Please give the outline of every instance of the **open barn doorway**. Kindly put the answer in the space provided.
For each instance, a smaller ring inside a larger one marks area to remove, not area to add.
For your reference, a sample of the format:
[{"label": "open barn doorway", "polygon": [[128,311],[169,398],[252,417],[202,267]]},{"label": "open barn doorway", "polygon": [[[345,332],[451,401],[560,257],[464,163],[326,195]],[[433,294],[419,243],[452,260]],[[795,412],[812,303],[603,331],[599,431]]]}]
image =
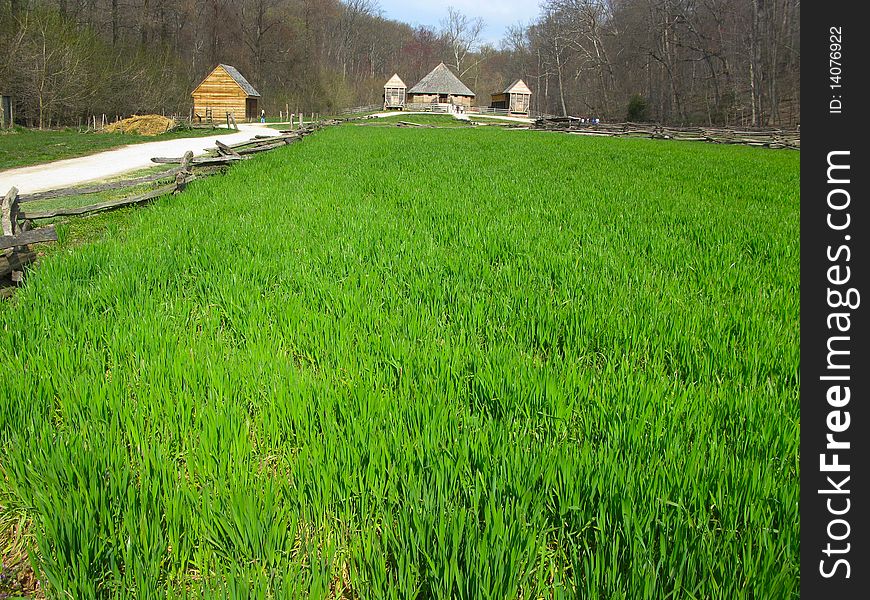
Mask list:
[{"label": "open barn doorway", "polygon": [[258,117],[258,102],[256,98],[247,98],[246,101],[246,107],[245,116],[247,121],[256,121]]}]

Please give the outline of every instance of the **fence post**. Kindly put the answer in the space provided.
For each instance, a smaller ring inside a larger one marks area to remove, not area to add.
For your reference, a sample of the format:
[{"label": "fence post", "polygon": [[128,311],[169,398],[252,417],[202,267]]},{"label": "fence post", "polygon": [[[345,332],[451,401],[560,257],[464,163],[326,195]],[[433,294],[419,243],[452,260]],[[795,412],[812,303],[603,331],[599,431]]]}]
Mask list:
[{"label": "fence post", "polygon": [[185,154],[182,160],[181,169],[176,176],[176,188],[175,193],[183,191],[186,186],[188,179],[192,174],[191,165],[193,157],[193,152],[189,150]]},{"label": "fence post", "polygon": [[[13,236],[19,234],[18,217],[18,189],[13,186],[6,194],[0,206],[0,227],[4,236]],[[20,270],[13,269],[11,272],[11,278],[14,283],[21,283],[25,274]],[[21,251],[26,250],[25,246],[15,246],[12,251],[12,257]]]},{"label": "fence post", "polygon": [[11,236],[17,234],[17,213],[17,209],[18,189],[13,186],[6,194],[0,206],[0,228],[2,228],[2,235],[7,236]]}]

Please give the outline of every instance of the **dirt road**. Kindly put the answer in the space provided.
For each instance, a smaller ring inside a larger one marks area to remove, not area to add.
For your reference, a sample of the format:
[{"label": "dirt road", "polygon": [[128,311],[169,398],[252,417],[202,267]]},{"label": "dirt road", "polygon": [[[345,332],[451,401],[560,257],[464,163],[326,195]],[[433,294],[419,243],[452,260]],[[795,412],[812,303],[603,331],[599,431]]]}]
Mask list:
[{"label": "dirt road", "polygon": [[103,179],[154,165],[151,157],[180,157],[189,149],[196,155],[204,154],[204,148],[214,145],[215,140],[230,144],[246,141],[257,135],[276,135],[278,131],[257,123],[239,125],[239,131],[210,137],[184,138],[135,144],[86,156],[0,171],[0,196],[13,186],[17,187],[20,193],[29,193],[65,187]]}]

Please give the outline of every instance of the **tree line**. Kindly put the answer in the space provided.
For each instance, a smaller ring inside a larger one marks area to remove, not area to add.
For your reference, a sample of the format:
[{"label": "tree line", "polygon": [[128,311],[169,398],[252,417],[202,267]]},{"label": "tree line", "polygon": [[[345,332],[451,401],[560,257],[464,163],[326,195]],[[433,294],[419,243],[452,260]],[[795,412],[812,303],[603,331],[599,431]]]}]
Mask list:
[{"label": "tree line", "polygon": [[799,125],[800,109],[800,0],[545,0],[539,18],[530,26],[512,28],[503,45],[517,64],[513,69],[530,74],[537,104],[544,111],[562,114],[588,114],[681,124],[714,124],[764,126]]},{"label": "tree line", "polygon": [[235,65],[263,95],[262,106],[270,115],[282,110],[328,113],[349,106],[380,103],[385,80],[396,71],[410,87],[442,60],[475,92],[480,105],[514,79],[522,77],[533,90],[533,110],[546,113],[680,123],[791,125],[799,123],[799,2],[795,0],[545,0],[535,21],[510,28],[498,46],[482,41],[483,22],[448,7],[438,27],[416,27],[385,17],[375,0],[0,0],[0,92],[13,96],[18,121],[33,126],[71,125],[91,114],[123,115],[151,112],[188,114],[191,89],[219,62]]}]

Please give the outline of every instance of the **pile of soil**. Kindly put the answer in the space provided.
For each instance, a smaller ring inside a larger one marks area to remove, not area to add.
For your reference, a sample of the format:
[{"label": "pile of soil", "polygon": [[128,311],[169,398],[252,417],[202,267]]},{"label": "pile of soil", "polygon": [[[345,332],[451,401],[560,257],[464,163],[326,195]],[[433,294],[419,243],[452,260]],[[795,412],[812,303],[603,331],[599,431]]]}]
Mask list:
[{"label": "pile of soil", "polygon": [[118,121],[107,126],[103,131],[111,133],[121,132],[122,133],[131,133],[148,136],[155,136],[166,132],[174,128],[176,124],[174,120],[160,115],[134,115],[134,116]]}]

